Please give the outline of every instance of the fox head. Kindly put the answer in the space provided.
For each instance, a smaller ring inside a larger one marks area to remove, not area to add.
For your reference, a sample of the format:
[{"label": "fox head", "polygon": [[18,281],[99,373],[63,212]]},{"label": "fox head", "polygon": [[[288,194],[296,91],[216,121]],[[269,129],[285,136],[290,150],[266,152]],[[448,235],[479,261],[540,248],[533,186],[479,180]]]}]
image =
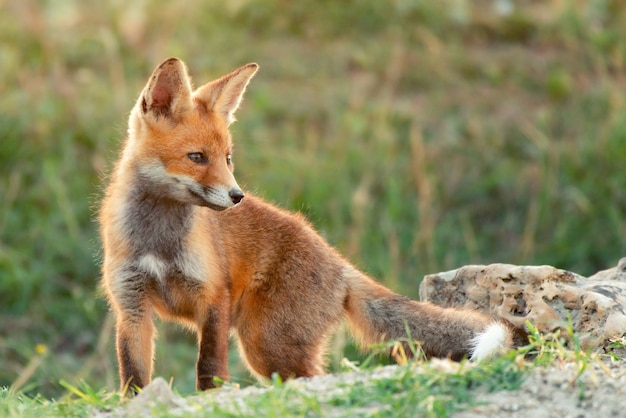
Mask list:
[{"label": "fox head", "polygon": [[216,210],[223,210],[238,204],[244,196],[233,175],[232,144],[229,128],[249,82],[258,69],[258,65],[254,63],[248,64],[193,91],[185,64],[177,58],[170,58],[158,66],[153,72],[130,115],[128,140],[122,159],[128,161],[138,173],[146,189],[162,198],[169,198],[179,202],[210,207]]}]

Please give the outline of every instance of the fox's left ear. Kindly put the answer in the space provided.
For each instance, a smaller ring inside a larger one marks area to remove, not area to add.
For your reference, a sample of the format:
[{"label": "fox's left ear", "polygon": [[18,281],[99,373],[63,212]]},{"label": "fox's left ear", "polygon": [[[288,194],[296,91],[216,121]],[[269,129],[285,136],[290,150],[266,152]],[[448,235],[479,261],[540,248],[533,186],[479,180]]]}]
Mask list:
[{"label": "fox's left ear", "polygon": [[140,97],[137,105],[141,110],[143,115],[153,114],[157,117],[163,117],[174,120],[177,120],[182,112],[189,108],[191,93],[191,84],[185,64],[180,60],[176,58],[171,58],[166,60],[155,69],[150,78]]},{"label": "fox's left ear", "polygon": [[248,83],[257,71],[259,67],[256,63],[250,63],[224,76],[197,89],[193,96],[193,98],[206,106],[207,111],[221,113],[225,115],[226,119],[229,124],[235,120],[234,113],[239,106]]}]

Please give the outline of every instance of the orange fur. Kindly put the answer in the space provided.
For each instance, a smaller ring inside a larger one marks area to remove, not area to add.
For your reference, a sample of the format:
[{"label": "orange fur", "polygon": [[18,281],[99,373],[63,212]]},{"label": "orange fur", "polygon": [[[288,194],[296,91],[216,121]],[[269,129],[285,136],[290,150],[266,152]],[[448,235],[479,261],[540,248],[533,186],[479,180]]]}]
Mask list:
[{"label": "orange fur", "polygon": [[428,356],[450,356],[457,359],[470,354],[472,341],[494,321],[478,312],[445,309],[400,297],[357,270],[320,237],[302,216],[279,209],[253,196],[244,196],[233,175],[231,136],[228,129],[248,83],[256,71],[256,64],[249,64],[192,92],[185,65],[177,59],[169,59],[156,68],[130,115],[128,137],[114,171],[99,213],[104,250],[103,285],[117,319],[117,346],[122,388],[144,386],[151,380],[154,330],[151,317],[155,314],[195,329],[198,335],[197,389],[214,388],[213,377],[227,378],[228,333],[233,329],[250,370],[261,378],[277,373],[285,378],[323,374],[325,345],[336,326],[345,316],[364,345],[406,337],[406,326]]}]

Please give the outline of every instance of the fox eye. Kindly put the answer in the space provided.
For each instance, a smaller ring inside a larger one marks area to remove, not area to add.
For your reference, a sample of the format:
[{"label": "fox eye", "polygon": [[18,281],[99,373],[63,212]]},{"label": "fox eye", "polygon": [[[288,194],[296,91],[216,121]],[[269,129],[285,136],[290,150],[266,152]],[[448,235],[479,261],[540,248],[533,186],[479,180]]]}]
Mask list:
[{"label": "fox eye", "polygon": [[228,154],[226,157],[226,159],[227,165],[231,165],[232,163],[232,158],[231,154]]},{"label": "fox eye", "polygon": [[208,163],[208,159],[204,154],[199,152],[194,152],[196,153],[191,153],[187,154],[188,158],[194,163],[199,164],[206,164]]}]

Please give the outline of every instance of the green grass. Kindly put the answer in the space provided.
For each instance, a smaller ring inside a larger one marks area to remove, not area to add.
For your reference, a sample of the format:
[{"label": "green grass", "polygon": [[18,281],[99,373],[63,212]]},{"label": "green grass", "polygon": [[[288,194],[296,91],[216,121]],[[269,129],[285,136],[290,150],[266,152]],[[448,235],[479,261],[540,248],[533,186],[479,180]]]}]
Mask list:
[{"label": "green grass", "polygon": [[[319,416],[370,416],[403,417],[409,416],[446,417],[452,413],[477,405],[477,394],[519,389],[532,369],[571,362],[577,366],[578,374],[570,384],[577,383],[580,399],[585,400],[585,386],[579,377],[593,361],[600,364],[610,356],[583,351],[569,328],[566,339],[558,333],[541,336],[531,325],[530,343],[525,347],[477,364],[444,362],[425,363],[421,360],[413,360],[392,370],[386,370],[356,365],[346,360],[344,364],[346,374],[343,380],[322,388],[318,385],[309,386],[301,381],[284,382],[275,377],[265,390],[245,393],[238,397],[226,397],[218,400],[209,396],[188,396],[171,403],[165,395],[142,403],[142,411],[149,410],[152,417],[191,416],[252,417]],[[38,395],[34,397],[6,390],[0,390],[0,415],[8,417],[28,416],[65,417],[79,417],[101,413],[131,411],[129,400],[120,398],[119,393],[93,389],[83,381],[75,385],[60,381],[68,393],[59,400],[49,400]],[[623,340],[614,344],[624,347]],[[232,389],[229,394],[237,394]]]},{"label": "green grass", "polygon": [[[246,396],[242,405],[224,401],[219,403],[208,398],[186,398],[192,412],[189,416],[263,416],[272,417],[297,416],[323,416],[332,411],[346,417],[363,414],[366,410],[368,416],[447,416],[453,411],[473,406],[472,393],[480,387],[488,391],[517,389],[523,380],[524,372],[514,360],[517,354],[513,354],[479,366],[462,365],[456,370],[442,370],[437,367],[418,367],[418,363],[411,363],[372,379],[362,379],[328,388],[330,393],[316,393],[303,387],[300,382],[282,382],[276,379],[271,383],[270,390]],[[57,401],[51,401],[38,396],[34,398],[4,390],[0,391],[0,412],[3,416],[12,417],[23,416],[24,412],[32,416],[86,416],[97,412],[108,412],[126,405],[117,393],[98,391],[83,383],[74,386],[62,380],[61,384],[69,393]],[[177,415],[167,405],[158,402],[150,408],[152,416],[168,417]]]},{"label": "green grass", "polygon": [[[413,364],[406,365],[391,374],[369,380],[357,381],[342,385],[329,396],[312,393],[301,387],[298,383],[274,384],[273,389],[246,401],[246,408],[237,409],[227,405],[222,406],[214,412],[224,416],[327,416],[331,410],[340,416],[395,416],[399,417],[414,416],[446,416],[456,409],[461,409],[472,404],[472,391],[487,384],[496,386],[502,390],[517,388],[522,381],[523,373],[508,360],[503,360],[478,368],[462,368],[453,372],[443,372],[434,368],[418,368]],[[211,408],[209,403],[202,408]]]},{"label": "green grass", "polygon": [[[614,265],[626,252],[626,192],[626,106],[623,94],[626,65],[626,6],[619,1],[550,2],[514,8],[510,15],[497,14],[491,1],[407,1],[293,2],[251,0],[195,5],[177,2],[50,2],[29,0],[0,3],[0,324],[0,386],[13,387],[31,400],[19,405],[43,404],[69,393],[61,381],[112,392],[118,385],[106,305],[98,290],[100,249],[94,216],[106,176],[124,134],[127,114],[154,66],[172,54],[185,60],[198,85],[252,60],[262,67],[250,87],[233,129],[238,184],[280,206],[305,213],[324,236],[355,263],[397,291],[415,298],[422,275],[477,263],[549,264],[585,275]],[[157,355],[157,375],[174,378],[174,387],[184,393],[193,392],[194,338],[169,325],[162,326]],[[329,358],[334,371],[343,357],[359,359],[341,332]],[[232,368],[235,381],[246,385],[252,382],[233,353]]]}]

